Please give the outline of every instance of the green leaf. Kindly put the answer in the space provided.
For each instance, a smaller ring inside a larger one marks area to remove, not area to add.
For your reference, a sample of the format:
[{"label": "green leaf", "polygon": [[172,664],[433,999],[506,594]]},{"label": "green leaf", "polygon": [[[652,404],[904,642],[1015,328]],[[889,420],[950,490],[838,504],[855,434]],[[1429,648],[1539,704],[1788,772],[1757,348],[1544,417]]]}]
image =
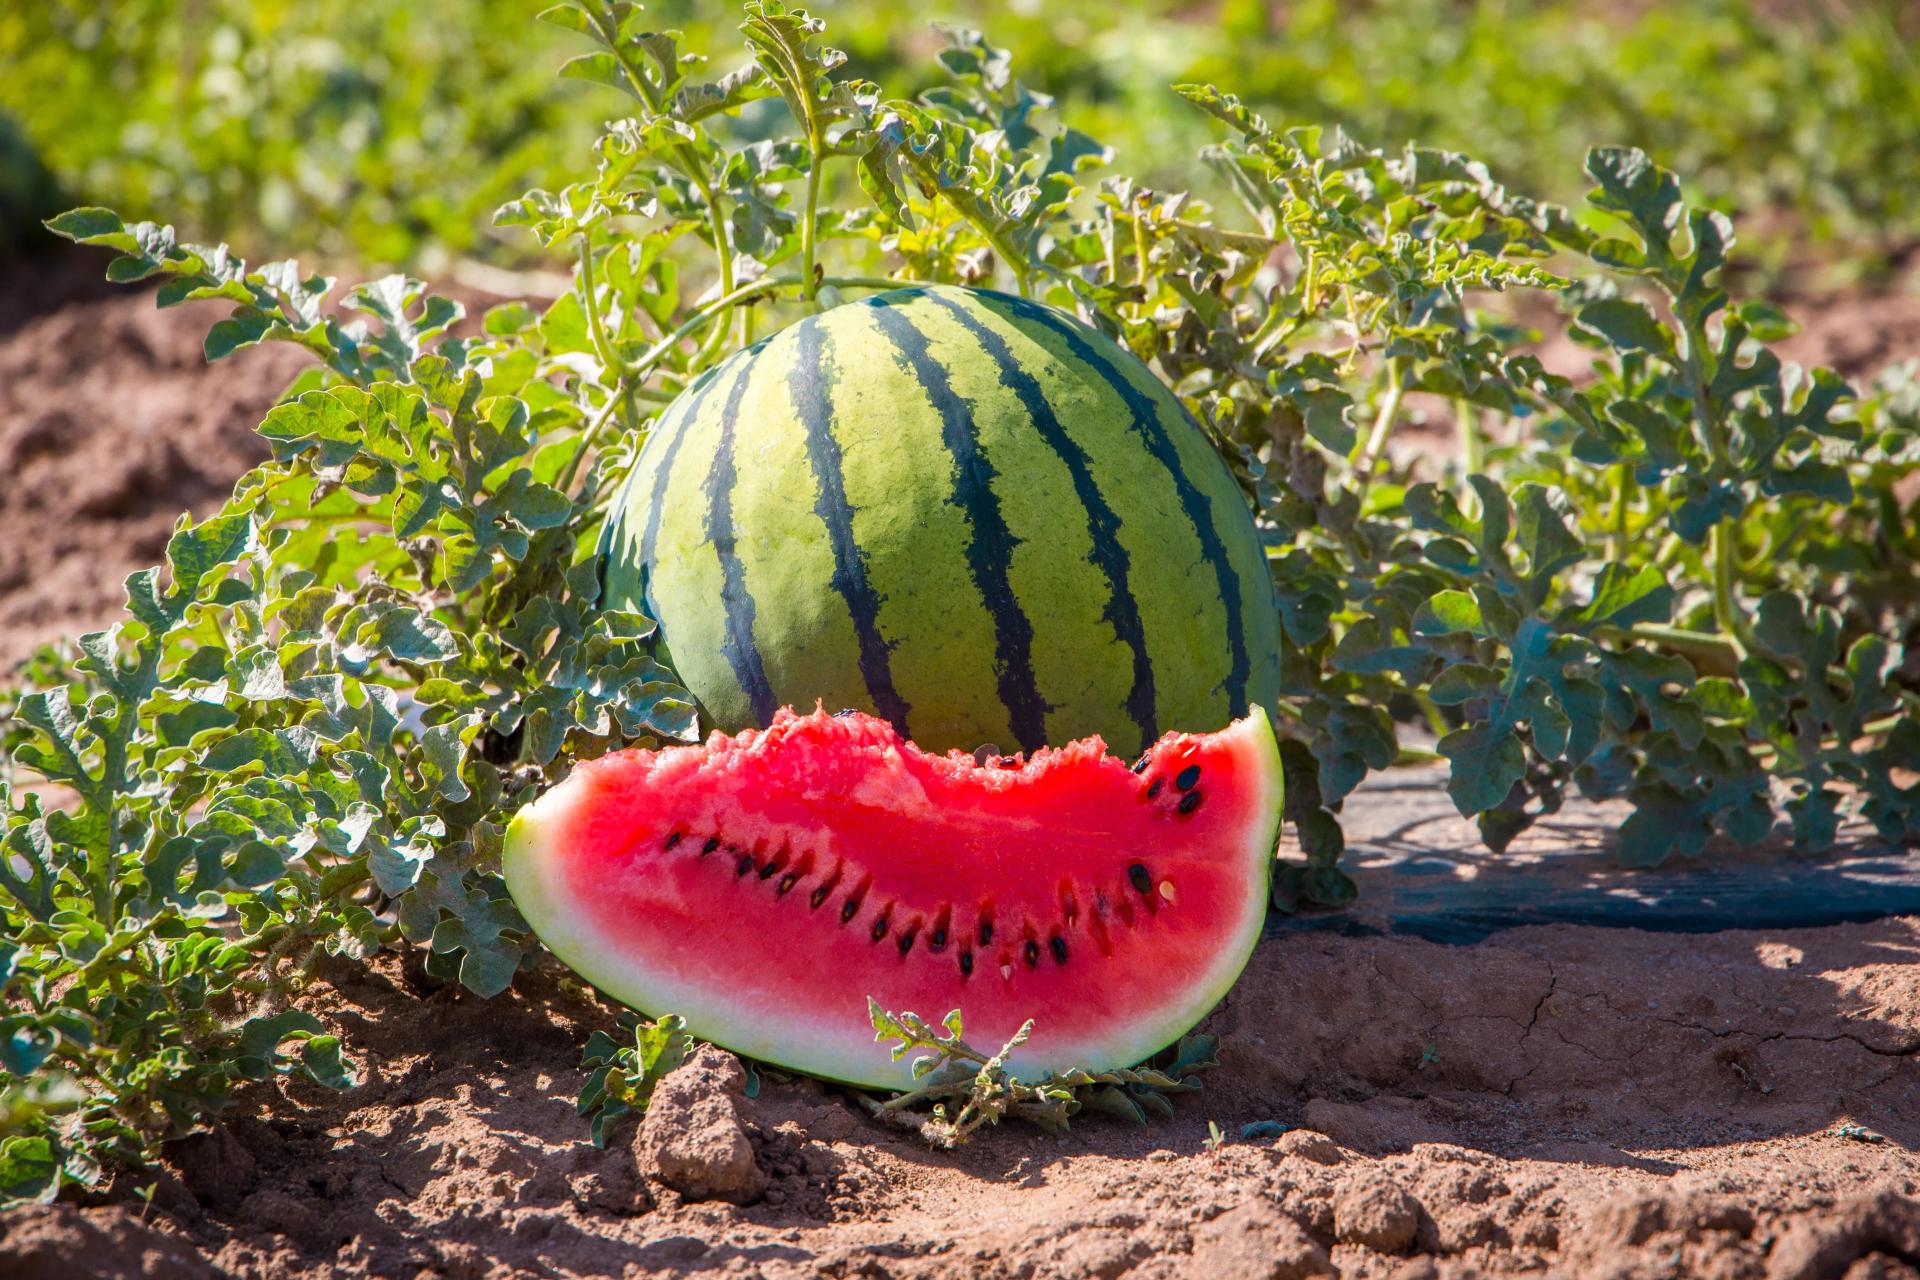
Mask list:
[{"label": "green leaf", "polygon": [[471,794],[461,775],[467,741],[478,728],[477,720],[469,719],[450,721],[429,728],[421,737],[421,758],[419,766],[423,782],[439,796],[451,801],[464,800]]},{"label": "green leaf", "polygon": [[1413,633],[1422,636],[1441,636],[1462,633],[1483,636],[1491,634],[1478,600],[1468,592],[1450,589],[1435,594],[1422,604],[1413,621]]},{"label": "green leaf", "polygon": [[304,1075],[321,1086],[336,1089],[348,1089],[358,1083],[342,1055],[341,1039],[333,1035],[316,1035],[306,1038],[301,1047],[300,1067]]},{"label": "green leaf", "polygon": [[264,314],[247,311],[217,322],[211,327],[203,344],[203,354],[209,362],[220,360],[238,351],[258,344],[270,336],[275,327],[275,319]]},{"label": "green leaf", "polygon": [[1808,460],[1786,468],[1776,468],[1767,473],[1762,485],[1763,492],[1773,496],[1804,495],[1835,504],[1845,504],[1853,501],[1854,491],[1852,480],[1846,468],[1840,465],[1816,460]]},{"label": "green leaf", "polygon": [[525,926],[509,903],[486,894],[474,893],[468,896],[459,915],[443,919],[432,931],[431,949],[439,955],[458,955],[457,975],[461,984],[478,995],[488,997],[500,994],[510,985],[524,955],[520,946],[507,938],[508,933],[524,931]]},{"label": "green leaf", "polygon": [[[1682,206],[1679,183],[1672,173],[1656,165],[1639,148],[1599,147],[1588,152],[1586,171],[1600,185],[1587,197],[1594,206],[1622,215],[1642,237],[1648,249],[1661,257],[1667,253],[1673,229],[1679,225]],[[1596,248],[1595,256],[1635,270],[1645,261],[1636,253],[1623,257],[1613,253],[1603,256]]]},{"label": "green leaf", "polygon": [[1448,791],[1461,814],[1475,814],[1499,807],[1526,772],[1525,748],[1505,725],[1493,722],[1479,722],[1454,730],[1439,740],[1438,749],[1451,763]]},{"label": "green leaf", "polygon": [[1635,570],[1617,562],[1603,565],[1595,581],[1592,596],[1587,604],[1569,616],[1569,623],[1585,630],[1600,626],[1629,627],[1637,623],[1666,623],[1671,617],[1674,593],[1664,574],[1654,566],[1647,565]]},{"label": "green leaf", "polygon": [[234,734],[215,743],[201,756],[200,767],[217,774],[235,773],[256,767],[270,777],[293,777],[302,774],[315,763],[318,746],[317,736],[307,729],[297,727],[283,730],[248,729]]},{"label": "green leaf", "polygon": [[0,1204],[27,1202],[51,1203],[61,1184],[61,1165],[50,1138],[43,1135],[13,1135],[0,1140]]},{"label": "green leaf", "polygon": [[1657,866],[1675,853],[1689,857],[1699,855],[1711,833],[1711,826],[1695,807],[1670,786],[1656,785],[1636,793],[1636,809],[1622,824],[1619,833],[1619,858],[1623,865],[1642,868]]},{"label": "green leaf", "polygon": [[1608,298],[1589,303],[1578,312],[1577,321],[1579,326],[1596,334],[1619,351],[1644,351],[1671,359],[1675,357],[1672,336],[1643,303],[1625,298]]},{"label": "green leaf", "polygon": [[274,1014],[249,1018],[243,1026],[236,1050],[241,1072],[251,1078],[264,1078],[268,1073],[283,1068],[278,1052],[281,1044],[291,1038],[306,1039],[312,1036],[324,1034],[324,1025],[313,1014],[300,1010],[287,1010]]},{"label": "green leaf", "polygon": [[1431,684],[1429,694],[1433,701],[1442,706],[1456,705],[1475,698],[1489,698],[1498,696],[1502,683],[1500,674],[1493,669],[1469,662],[1460,662],[1448,666]]},{"label": "green leaf", "polygon": [[597,31],[586,9],[581,4],[563,3],[545,8],[535,15],[537,21],[561,27],[584,34],[595,35]]},{"label": "green leaf", "polygon": [[172,535],[167,544],[166,557],[175,592],[190,598],[197,593],[200,582],[217,568],[232,563],[259,549],[257,529],[250,513],[231,513],[214,517],[198,524],[185,524]]},{"label": "green leaf", "polygon": [[1515,488],[1513,500],[1516,512],[1515,534],[1519,549],[1527,560],[1526,608],[1537,608],[1547,598],[1555,575],[1584,558],[1586,551],[1583,541],[1569,527],[1574,518],[1563,492],[1528,482]]},{"label": "green leaf", "polygon": [[65,238],[84,244],[105,244],[110,247],[132,250],[133,244],[130,238],[124,238],[125,225],[119,215],[109,209],[97,207],[80,207],[60,214],[44,223],[48,229]]}]

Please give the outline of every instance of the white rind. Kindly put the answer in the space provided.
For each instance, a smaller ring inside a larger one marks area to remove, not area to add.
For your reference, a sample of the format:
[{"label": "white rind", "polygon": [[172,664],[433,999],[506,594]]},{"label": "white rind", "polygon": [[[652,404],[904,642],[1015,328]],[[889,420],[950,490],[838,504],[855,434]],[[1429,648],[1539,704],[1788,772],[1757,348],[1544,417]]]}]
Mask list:
[{"label": "white rind", "polygon": [[[570,910],[557,882],[557,851],[548,837],[574,793],[562,783],[517,813],[504,836],[503,875],[516,905],[545,945],[560,959],[610,997],[650,1015],[678,1012],[693,1035],[746,1055],[808,1073],[868,1088],[903,1089],[912,1087],[908,1060],[891,1061],[882,1046],[834,1032],[823,1035],[816,1023],[799,1017],[776,1026],[763,1011],[734,1005],[721,993],[659,973],[642,972],[623,960],[617,939],[605,937],[590,919]],[[1244,917],[1228,932],[1215,964],[1149,1023],[1135,1024],[1107,1041],[1051,1042],[1039,1026],[1027,1052],[1011,1058],[1013,1072],[1029,1078],[1075,1066],[1096,1070],[1128,1066],[1148,1058],[1186,1033],[1227,993],[1244,968],[1263,930],[1283,799],[1283,776],[1278,748],[1266,712],[1259,707],[1217,736],[1245,739],[1264,757],[1257,772],[1264,788],[1252,812],[1270,814],[1270,820],[1249,828],[1244,849],[1247,880]],[[848,992],[864,1012],[866,993]],[[933,1019],[946,1010],[913,1010]]]}]

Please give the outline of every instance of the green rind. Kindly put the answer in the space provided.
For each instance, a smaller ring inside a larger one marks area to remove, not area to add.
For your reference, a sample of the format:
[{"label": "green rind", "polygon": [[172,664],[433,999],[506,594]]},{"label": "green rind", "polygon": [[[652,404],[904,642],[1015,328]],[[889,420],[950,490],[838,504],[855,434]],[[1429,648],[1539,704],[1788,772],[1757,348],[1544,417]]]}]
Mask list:
[{"label": "green rind", "polygon": [[[1241,634],[1248,657],[1247,703],[1272,709],[1279,694],[1278,612],[1266,556],[1250,507],[1223,458],[1172,391],[1141,361],[1078,321],[1062,315],[1057,318],[1103,351],[1133,390],[1151,402],[1159,426],[1178,454],[1184,478],[1211,503],[1213,530],[1223,545],[1241,596]],[[1178,656],[1198,651],[1218,653],[1225,620],[1218,594],[1204,596],[1185,615],[1166,607],[1147,616],[1161,631],[1153,646],[1157,668],[1178,661]],[[1077,371],[1117,417],[1127,412],[1115,389],[1074,360],[1059,337],[1046,327],[1002,313],[992,294],[985,294],[981,310],[1055,358],[1058,368]],[[1233,719],[1230,708],[1210,690],[1182,689],[1185,705],[1167,705],[1172,695],[1163,695],[1161,730],[1209,731]],[[1170,575],[1135,592],[1142,598],[1170,602],[1180,598],[1183,575],[1211,573],[1196,551],[1182,563],[1177,557],[1142,557],[1140,561]],[[1117,468],[1125,459],[1140,468],[1151,461],[1144,450],[1110,452]],[[1151,489],[1155,504],[1177,511],[1177,500],[1164,488]],[[1076,414],[1063,416],[1071,423],[1083,420]],[[1192,538],[1191,525],[1181,531]]]},{"label": "green rind", "polygon": [[[859,303],[807,318],[724,373],[750,379],[736,432],[737,465],[731,513],[740,578],[753,603],[750,636],[775,703],[877,708],[865,667],[880,661],[904,708],[904,731],[928,748],[1028,745],[1009,718],[1006,631],[967,572],[968,521],[959,517],[931,397],[875,327],[872,307]],[[884,295],[920,330],[972,417],[981,451],[997,472],[991,488],[1013,538],[1004,568],[1028,630],[1024,653],[1045,717],[1024,736],[1058,742],[1097,733],[1121,751],[1137,750],[1166,729],[1215,730],[1232,718],[1225,685],[1229,645],[1223,600],[1166,468],[1143,445],[1123,396],[1044,325],[1008,312],[996,296],[943,286]],[[609,535],[605,603],[640,609],[643,580],[683,680],[716,724],[729,730],[764,721],[723,648],[722,575],[707,524],[712,496],[706,489],[724,396],[709,395],[696,414],[669,409],[645,448]],[[1265,558],[1247,506],[1220,457],[1175,398],[1140,362],[1084,326],[1075,328],[1153,409],[1154,424],[1172,444],[1188,485],[1209,502],[1211,533],[1226,550],[1239,595],[1248,703],[1271,707],[1277,695],[1277,619]],[[1134,657],[1105,615],[1113,583],[1089,555],[1088,521],[1059,460],[1039,444],[1028,415],[989,357],[935,299],[958,305],[1007,344],[1092,467],[1099,493],[1115,512],[1130,573],[1129,596],[1144,628],[1155,693],[1149,725],[1127,709]],[[789,380],[797,330],[808,325],[821,337],[845,498],[866,581],[877,597],[876,635],[863,652],[821,519],[821,481],[801,444],[804,428]],[[673,449],[652,561],[635,565],[657,473]]]},{"label": "green rind", "polygon": [[[884,360],[865,377],[841,385],[834,407],[846,449],[846,476],[858,540],[868,548],[908,548],[908,554],[876,554],[869,564],[873,585],[887,603],[884,612],[894,678],[912,706],[910,728],[930,741],[957,741],[988,728],[975,741],[1013,742],[1006,711],[996,690],[994,625],[985,609],[955,607],[925,584],[967,584],[967,523],[962,510],[946,499],[952,464],[942,438],[940,413],[899,360]],[[842,307],[824,317],[837,344],[886,343],[874,323],[855,309]],[[917,691],[938,688],[946,695],[933,707]],[[857,702],[826,704],[871,709],[862,689]]]},{"label": "green rind", "polygon": [[[674,997],[664,976],[636,970],[587,920],[571,910],[550,869],[559,852],[551,839],[551,822],[569,795],[563,787],[552,790],[512,818],[505,835],[502,872],[515,904],[544,944],[572,969],[613,999],[650,1016],[679,1013],[693,1035],[756,1059],[862,1088],[907,1089],[913,1086],[907,1061],[890,1061],[885,1048],[862,1036],[856,1043],[812,1042],[747,1025],[731,1015],[720,992],[703,1001]],[[1222,732],[1245,735],[1256,752],[1261,793],[1253,798],[1249,811],[1270,816],[1250,825],[1242,845],[1247,872],[1245,917],[1225,936],[1215,968],[1186,997],[1141,1026],[1118,1028],[1110,1042],[1081,1045],[1068,1058],[1017,1053],[1010,1059],[1010,1070],[1025,1079],[1074,1067],[1102,1070],[1140,1063],[1179,1039],[1225,996],[1244,969],[1262,932],[1284,799],[1282,765],[1266,712],[1255,707],[1246,719]],[[930,1018],[946,1011],[914,1010]]]}]

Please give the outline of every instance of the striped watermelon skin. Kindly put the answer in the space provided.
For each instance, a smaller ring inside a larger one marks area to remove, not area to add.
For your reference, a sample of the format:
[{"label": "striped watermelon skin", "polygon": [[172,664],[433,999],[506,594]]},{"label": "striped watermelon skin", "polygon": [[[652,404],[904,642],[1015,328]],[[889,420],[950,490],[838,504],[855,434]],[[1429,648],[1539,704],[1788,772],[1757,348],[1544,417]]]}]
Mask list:
[{"label": "striped watermelon skin", "polygon": [[656,618],[680,678],[720,729],[766,726],[781,704],[867,710],[931,751],[982,745],[1023,750],[1098,734],[1117,750],[1142,750],[1166,731],[1213,731],[1278,696],[1277,617],[1270,575],[1249,508],[1222,459],[1180,402],[1138,359],[1081,322],[1028,299],[950,286],[903,288],[811,316],[726,360],[692,386],[658,418],[610,519],[602,549],[603,603]]}]

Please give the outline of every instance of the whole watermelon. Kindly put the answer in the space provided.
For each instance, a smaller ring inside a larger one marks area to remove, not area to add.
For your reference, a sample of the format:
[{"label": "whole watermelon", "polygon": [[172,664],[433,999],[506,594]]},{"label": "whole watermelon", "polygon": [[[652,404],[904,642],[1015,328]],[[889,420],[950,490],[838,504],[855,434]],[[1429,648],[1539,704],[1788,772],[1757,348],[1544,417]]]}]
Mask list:
[{"label": "whole watermelon", "polygon": [[1114,750],[1142,750],[1166,730],[1213,731],[1278,694],[1277,619],[1270,575],[1246,500],[1202,430],[1144,364],[1102,335],[1052,308],[1005,294],[943,286],[894,290],[809,317],[716,366],[663,412],[644,447],[603,542],[603,603],[656,618],[681,679],[721,729],[767,724],[782,704],[868,710],[929,750],[994,744],[1009,752],[1100,733]]}]

